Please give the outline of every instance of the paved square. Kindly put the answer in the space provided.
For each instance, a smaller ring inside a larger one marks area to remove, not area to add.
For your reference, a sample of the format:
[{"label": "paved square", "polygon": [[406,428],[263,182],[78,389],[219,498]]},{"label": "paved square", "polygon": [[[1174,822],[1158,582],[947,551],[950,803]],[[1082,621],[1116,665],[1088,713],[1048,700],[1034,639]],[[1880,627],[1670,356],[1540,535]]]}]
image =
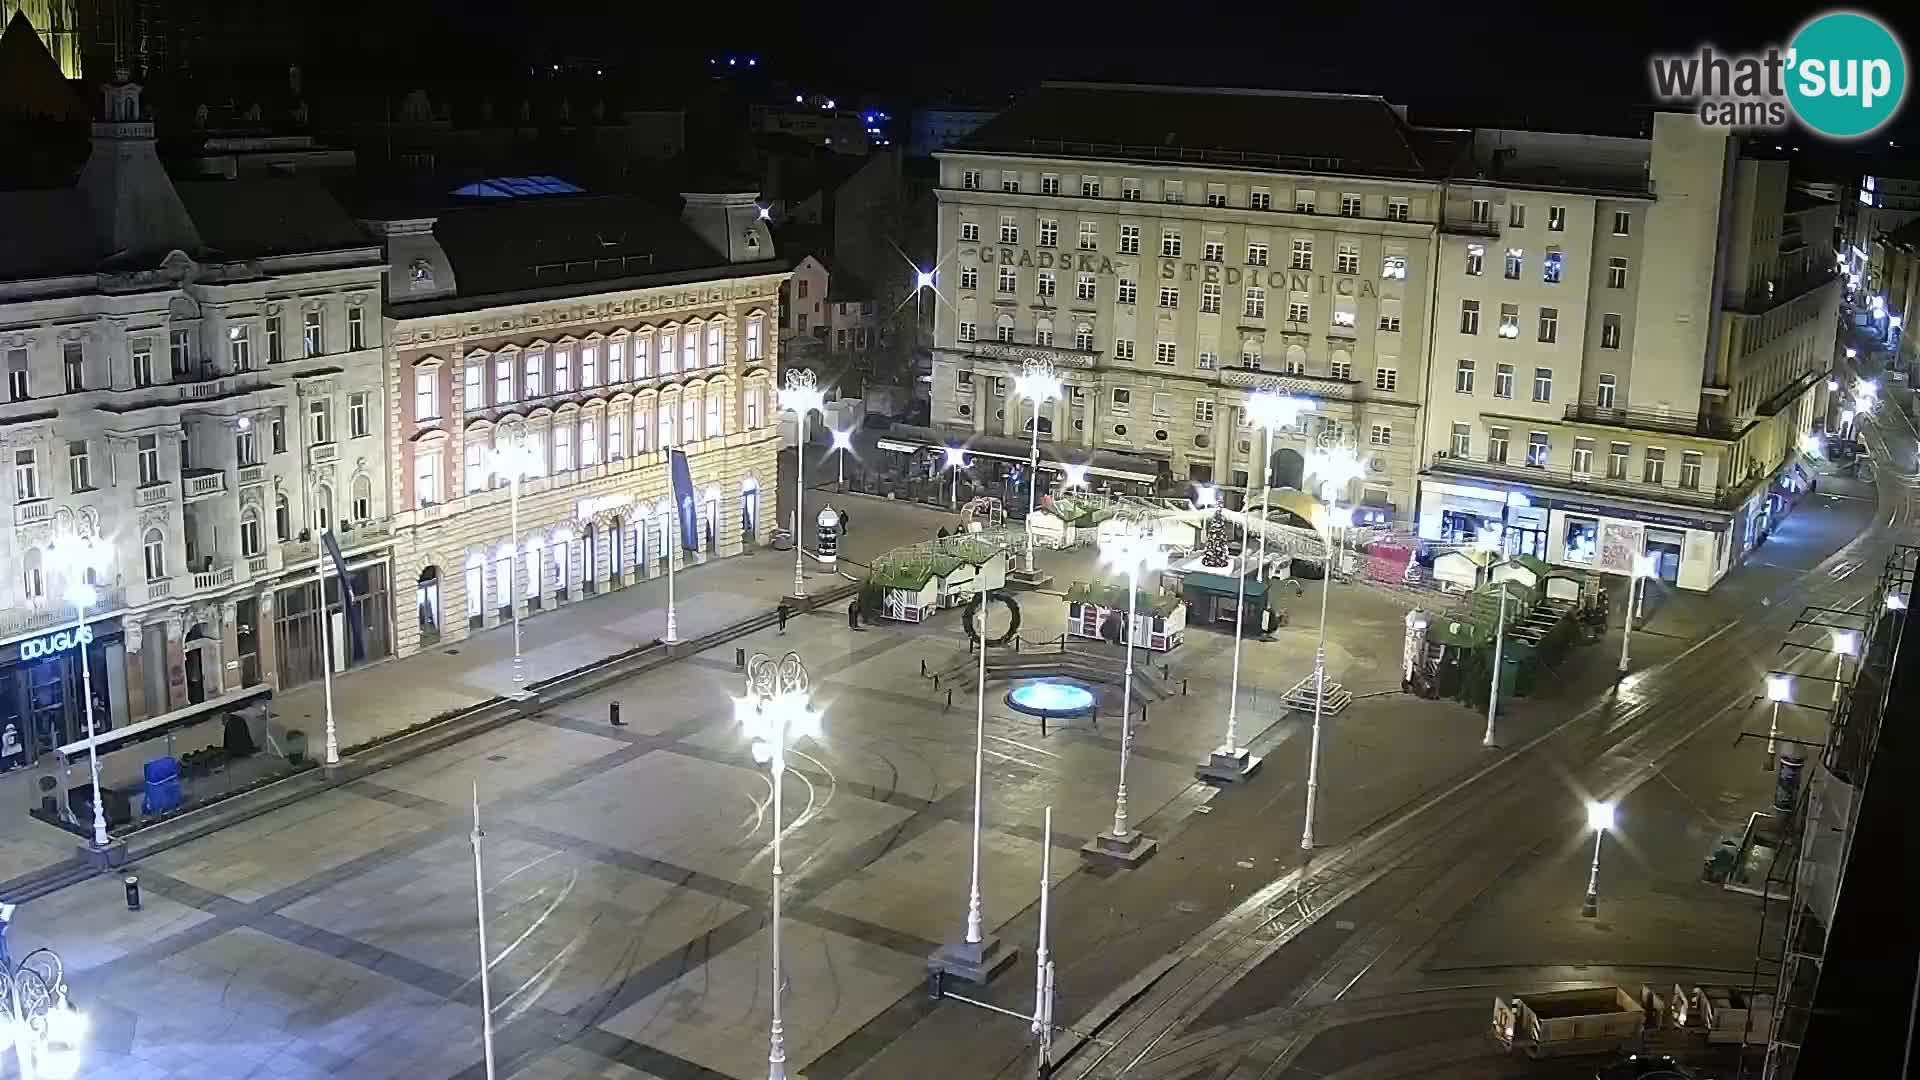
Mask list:
[{"label": "paved square", "polygon": [[478,780],[483,811],[506,796],[539,788],[575,767],[619,751],[625,744],[617,740],[541,724],[516,723],[470,738],[403,764],[382,770],[371,778],[374,784],[446,804],[449,809],[464,811],[472,799],[474,783]]},{"label": "paved square", "polygon": [[[814,901],[817,906],[936,942],[958,939],[964,934],[970,862],[970,826],[944,821],[853,874]],[[1040,843],[987,830],[982,833],[982,897],[987,929],[997,928],[1039,897]],[[1057,883],[1079,868],[1079,855],[1056,847],[1051,867],[1051,878]]]}]

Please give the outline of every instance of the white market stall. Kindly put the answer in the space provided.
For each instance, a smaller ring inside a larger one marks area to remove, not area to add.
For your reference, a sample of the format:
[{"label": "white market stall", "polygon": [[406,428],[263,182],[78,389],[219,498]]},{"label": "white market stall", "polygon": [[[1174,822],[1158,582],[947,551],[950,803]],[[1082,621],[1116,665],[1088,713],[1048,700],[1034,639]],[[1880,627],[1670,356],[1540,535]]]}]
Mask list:
[{"label": "white market stall", "polygon": [[[1067,632],[1071,637],[1124,643],[1129,603],[1125,586],[1097,585],[1077,581],[1066,592],[1068,611]],[[1187,608],[1178,596],[1142,590],[1134,602],[1136,613],[1132,633],[1136,647],[1156,652],[1168,652],[1183,643]]]},{"label": "white market stall", "polygon": [[869,586],[881,589],[880,608],[883,617],[908,622],[921,622],[943,608],[963,605],[978,593],[1004,587],[1009,558],[1003,544],[968,535],[963,535],[896,549],[876,559],[868,578]]}]

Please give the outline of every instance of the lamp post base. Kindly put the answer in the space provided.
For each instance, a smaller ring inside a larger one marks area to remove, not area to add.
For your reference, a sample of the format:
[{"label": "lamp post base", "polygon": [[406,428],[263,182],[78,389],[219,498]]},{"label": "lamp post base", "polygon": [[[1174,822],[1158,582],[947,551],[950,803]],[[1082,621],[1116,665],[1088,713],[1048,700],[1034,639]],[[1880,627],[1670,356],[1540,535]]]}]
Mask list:
[{"label": "lamp post base", "polygon": [[1124,867],[1131,867],[1143,862],[1157,851],[1157,841],[1135,829],[1123,834],[1116,834],[1110,831],[1101,833],[1081,847],[1083,856],[1108,861]]},{"label": "lamp post base", "polygon": [[126,864],[128,857],[127,847],[123,840],[111,840],[106,847],[98,847],[90,842],[80,845],[78,849],[80,856],[88,866],[97,869],[116,868]]},{"label": "lamp post base", "polygon": [[998,936],[987,934],[980,943],[968,943],[963,940],[944,944],[927,957],[927,971],[952,979],[958,979],[977,985],[984,985],[1016,960],[1017,949],[1004,947]]},{"label": "lamp post base", "polygon": [[1589,893],[1584,899],[1581,910],[1581,916],[1588,918],[1593,918],[1597,917],[1597,896]]},{"label": "lamp post base", "polygon": [[1227,783],[1231,783],[1250,778],[1261,766],[1263,758],[1254,756],[1247,748],[1230,748],[1222,747],[1214,749],[1208,760],[1197,765],[1194,773],[1198,779]]}]

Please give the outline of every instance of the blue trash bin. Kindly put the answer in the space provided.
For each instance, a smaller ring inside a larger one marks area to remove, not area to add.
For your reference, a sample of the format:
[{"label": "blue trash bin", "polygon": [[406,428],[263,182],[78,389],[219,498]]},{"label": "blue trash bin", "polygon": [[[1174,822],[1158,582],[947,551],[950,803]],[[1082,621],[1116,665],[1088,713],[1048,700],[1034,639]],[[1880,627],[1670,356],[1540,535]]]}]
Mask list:
[{"label": "blue trash bin", "polygon": [[178,762],[173,756],[166,756],[146,762],[144,766],[145,787],[142,810],[144,817],[163,814],[179,809],[184,801]]}]

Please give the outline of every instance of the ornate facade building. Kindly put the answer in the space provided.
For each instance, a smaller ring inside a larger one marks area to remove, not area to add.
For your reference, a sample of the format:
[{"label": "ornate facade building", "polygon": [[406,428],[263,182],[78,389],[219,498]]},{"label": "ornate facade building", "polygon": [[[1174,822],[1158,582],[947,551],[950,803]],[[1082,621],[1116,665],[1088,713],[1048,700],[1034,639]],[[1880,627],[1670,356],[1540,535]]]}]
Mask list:
[{"label": "ornate facade building", "polygon": [[397,572],[414,590],[398,607],[398,651],[403,655],[529,614],[666,574],[669,545],[677,546],[667,448],[685,449],[698,496],[699,551],[673,553],[675,567],[730,555],[770,539],[779,441],[773,418],[779,288],[786,277],[752,193],[689,196],[678,218],[633,197],[527,191],[522,195],[379,216],[368,225],[384,238],[394,270],[386,310],[386,381]]},{"label": "ornate facade building", "polygon": [[90,573],[100,598],[87,614],[94,693],[114,725],[178,710],[244,687],[299,683],[319,672],[313,611],[315,528],[340,528],[361,568],[371,649],[390,649],[383,580],[386,458],[380,391],[382,253],[320,187],[296,178],[172,182],[160,165],[138,85],[107,86],[90,156],[74,188],[0,193],[0,354],[7,381],[0,402],[0,445],[11,517],[0,539],[0,720],[39,752],[83,734],[81,681],[67,591],[82,571],[55,565],[47,545],[64,535],[100,539],[107,555]]}]

